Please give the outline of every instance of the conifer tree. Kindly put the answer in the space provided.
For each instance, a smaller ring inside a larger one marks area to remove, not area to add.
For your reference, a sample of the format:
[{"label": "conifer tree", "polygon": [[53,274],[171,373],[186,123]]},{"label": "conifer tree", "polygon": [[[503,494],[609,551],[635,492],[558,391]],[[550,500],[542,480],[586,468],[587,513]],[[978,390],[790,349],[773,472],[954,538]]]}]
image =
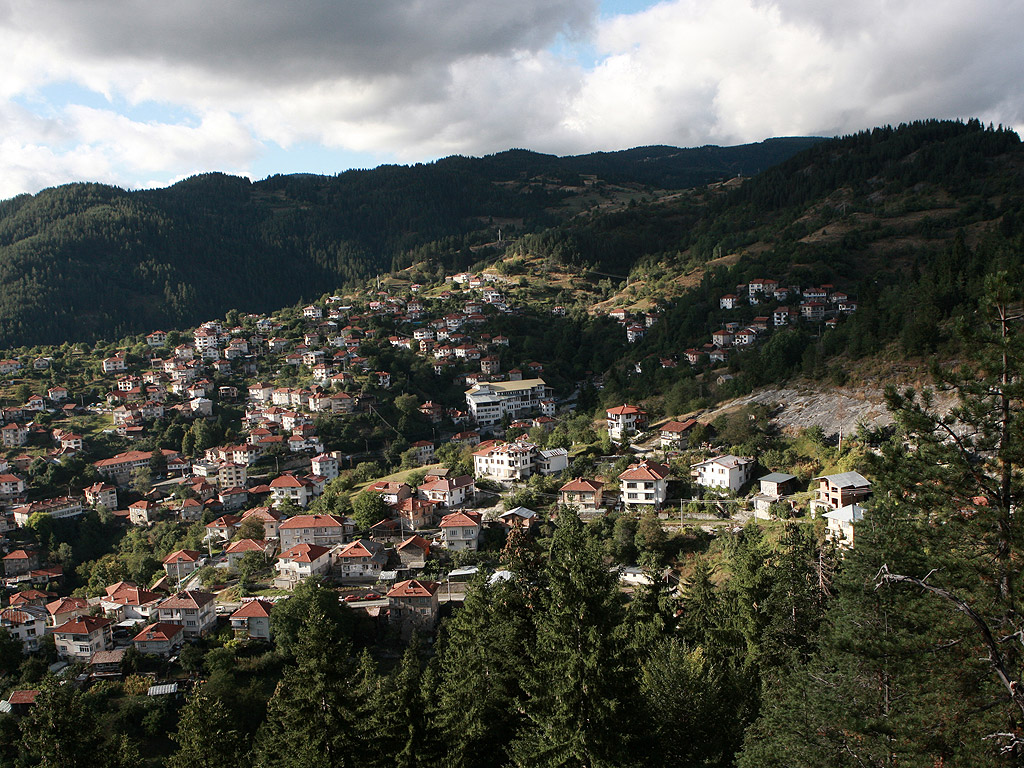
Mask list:
[{"label": "conifer tree", "polygon": [[184,768],[199,765],[218,765],[230,768],[240,764],[241,756],[247,751],[241,743],[241,737],[231,714],[221,700],[207,691],[204,684],[194,692],[181,712],[176,733],[171,738],[178,746],[177,751],[167,761],[168,768]]},{"label": "conifer tree", "polygon": [[599,545],[587,536],[577,516],[561,514],[552,542],[546,574],[548,587],[536,619],[536,639],[524,677],[523,709],[527,722],[510,749],[513,766],[581,766],[617,768],[634,765],[641,760],[631,718],[637,714],[634,671],[627,662],[626,643],[622,630],[623,608],[616,581],[601,557]]},{"label": "conifer tree", "polygon": [[346,766],[360,764],[355,720],[356,706],[349,683],[354,670],[350,655],[350,645],[338,626],[315,606],[300,630],[295,650],[296,666],[286,670],[269,703],[266,719],[256,735],[254,757],[255,765],[268,768],[288,768],[312,765]]}]

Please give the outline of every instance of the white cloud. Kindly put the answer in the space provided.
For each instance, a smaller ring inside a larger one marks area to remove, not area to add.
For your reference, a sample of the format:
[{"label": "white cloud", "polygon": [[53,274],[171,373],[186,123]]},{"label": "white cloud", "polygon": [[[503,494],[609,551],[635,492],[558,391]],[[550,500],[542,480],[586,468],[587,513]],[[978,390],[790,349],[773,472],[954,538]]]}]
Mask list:
[{"label": "white cloud", "polygon": [[[0,0],[0,49],[6,52],[0,86],[0,195],[83,178],[136,186],[205,170],[251,171],[271,143],[285,148],[314,145],[416,161],[453,153],[480,154],[517,146],[558,153],[577,153],[657,143],[684,145],[754,141],[775,135],[846,133],[884,123],[931,117],[977,116],[1010,125],[1024,124],[1024,49],[1014,37],[1024,25],[1024,6],[1011,0],[848,0],[667,0],[638,13],[598,18],[596,0],[298,0],[289,4],[268,0],[182,0],[170,4],[141,0],[35,0],[31,3]],[[103,96],[83,103],[51,103],[47,85],[71,83]],[[597,56],[589,67],[551,52],[570,50],[578,42]]]}]

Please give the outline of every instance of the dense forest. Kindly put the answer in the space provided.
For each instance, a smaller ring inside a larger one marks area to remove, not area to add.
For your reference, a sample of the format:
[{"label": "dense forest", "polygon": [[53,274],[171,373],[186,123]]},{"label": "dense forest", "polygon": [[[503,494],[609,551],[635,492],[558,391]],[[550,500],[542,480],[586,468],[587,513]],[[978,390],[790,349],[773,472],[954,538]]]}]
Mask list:
[{"label": "dense forest", "polygon": [[133,191],[86,183],[62,186],[0,202],[0,347],[105,338],[169,327],[186,327],[233,309],[261,312],[320,295],[356,280],[407,265],[419,249],[436,256],[442,267],[461,269],[489,252],[478,247],[497,240],[497,229],[531,231],[555,223],[566,214],[555,208],[584,189],[582,175],[606,177],[644,194],[654,184],[683,187],[762,170],[815,143],[817,139],[780,139],[740,147],[685,150],[662,147],[566,158],[514,150],[485,158],[453,157],[430,164],[347,171],[334,177],[307,175],[274,176],[258,183],[217,173],[194,177],[166,189]]}]

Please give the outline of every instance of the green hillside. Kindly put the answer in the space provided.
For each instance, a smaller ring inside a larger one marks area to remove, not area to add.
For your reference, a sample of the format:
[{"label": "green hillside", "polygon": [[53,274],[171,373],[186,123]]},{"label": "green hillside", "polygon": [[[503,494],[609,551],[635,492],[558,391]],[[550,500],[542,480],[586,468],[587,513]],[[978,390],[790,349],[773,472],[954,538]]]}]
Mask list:
[{"label": "green hillside", "polygon": [[275,176],[257,183],[221,174],[196,176],[166,189],[130,192],[97,184],[72,184],[0,202],[0,346],[117,336],[164,327],[189,325],[230,310],[264,311],[315,296],[349,282],[412,262],[418,249],[443,256],[449,266],[464,266],[481,254],[478,247],[497,239],[497,230],[522,232],[553,224],[568,215],[564,202],[600,191],[605,200],[645,193],[651,185],[688,186],[761,170],[818,141],[814,139],[780,139],[743,147],[684,150],[664,147],[564,158],[517,150],[482,158],[453,157],[431,164],[350,171],[333,177],[307,175]]}]

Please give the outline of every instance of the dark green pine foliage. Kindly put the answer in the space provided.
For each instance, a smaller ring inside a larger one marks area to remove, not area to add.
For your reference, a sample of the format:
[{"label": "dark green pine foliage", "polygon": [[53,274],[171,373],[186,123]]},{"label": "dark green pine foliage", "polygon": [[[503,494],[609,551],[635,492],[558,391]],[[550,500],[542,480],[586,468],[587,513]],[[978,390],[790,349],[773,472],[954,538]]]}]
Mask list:
[{"label": "dark green pine foliage", "polygon": [[997,745],[984,737],[1004,730],[1002,716],[992,708],[1000,696],[975,645],[963,641],[970,636],[969,623],[946,607],[909,590],[877,587],[877,576],[883,564],[898,572],[925,573],[924,569],[951,564],[942,554],[956,531],[938,529],[914,518],[911,510],[899,502],[885,501],[866,514],[853,551],[849,552],[835,582],[837,595],[827,614],[816,649],[808,664],[772,681],[764,697],[761,716],[748,731],[738,765],[742,768],[830,768],[883,766],[1000,765]]},{"label": "dark green pine foliage", "polygon": [[423,695],[421,689],[422,665],[420,659],[420,640],[414,635],[398,666],[387,675],[361,675],[363,696],[359,729],[363,736],[356,764],[369,768],[414,768],[419,765],[427,765],[427,752],[421,753],[421,746],[426,746]]},{"label": "dark green pine foliage", "polygon": [[565,766],[621,768],[643,763],[638,734],[635,670],[628,664],[627,641],[622,632],[623,607],[616,581],[603,560],[599,545],[588,537],[579,518],[571,514],[561,514],[553,539],[546,574],[548,587],[536,619],[536,637],[523,677],[525,726],[511,747],[511,765],[534,768]]},{"label": "dark green pine foliage", "polygon": [[199,765],[217,765],[223,768],[232,768],[242,764],[242,757],[247,751],[231,713],[221,700],[210,693],[202,685],[194,691],[180,714],[177,731],[171,738],[178,746],[178,750],[166,761],[167,768],[188,768]]},{"label": "dark green pine foliage", "polygon": [[663,637],[650,651],[643,663],[640,684],[645,710],[644,734],[649,743],[648,765],[700,767],[731,766],[742,740],[745,722],[742,709],[745,696],[734,669],[727,661],[713,658],[703,647],[691,650],[677,637]]},{"label": "dark green pine foliage", "polygon": [[253,753],[253,764],[261,768],[297,768],[313,765],[322,765],[340,768],[361,764],[356,726],[358,701],[354,697],[351,682],[354,672],[350,644],[337,625],[315,606],[299,632],[295,650],[296,666],[286,670],[268,706],[266,719],[257,733]]},{"label": "dark green pine foliage", "polygon": [[516,579],[489,584],[484,579],[470,586],[464,603],[444,625],[433,667],[436,675],[428,709],[430,730],[434,741],[443,746],[435,764],[443,768],[485,768],[499,764],[522,722],[516,703],[523,697],[520,687],[525,660],[524,653],[531,640],[532,624],[528,596]]}]

